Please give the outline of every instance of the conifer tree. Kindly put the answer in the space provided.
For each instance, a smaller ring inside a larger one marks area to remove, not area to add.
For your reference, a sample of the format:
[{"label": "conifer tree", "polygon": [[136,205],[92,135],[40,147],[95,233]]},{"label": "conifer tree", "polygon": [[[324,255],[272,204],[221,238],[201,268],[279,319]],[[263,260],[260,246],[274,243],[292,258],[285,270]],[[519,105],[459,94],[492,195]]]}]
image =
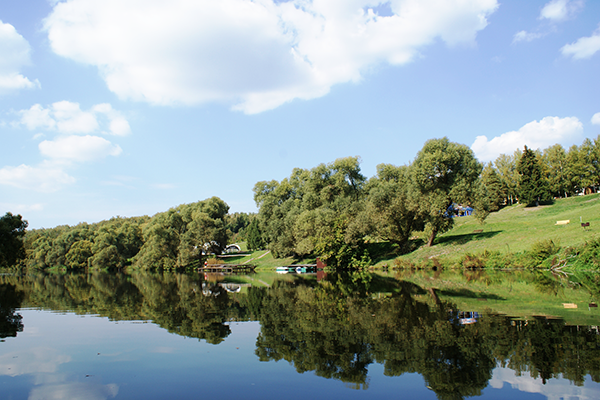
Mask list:
[{"label": "conifer tree", "polygon": [[518,163],[517,168],[520,176],[519,187],[519,201],[529,206],[538,206],[540,201],[547,201],[551,199],[548,188],[547,180],[543,176],[541,163],[534,151],[525,146],[524,151]]}]

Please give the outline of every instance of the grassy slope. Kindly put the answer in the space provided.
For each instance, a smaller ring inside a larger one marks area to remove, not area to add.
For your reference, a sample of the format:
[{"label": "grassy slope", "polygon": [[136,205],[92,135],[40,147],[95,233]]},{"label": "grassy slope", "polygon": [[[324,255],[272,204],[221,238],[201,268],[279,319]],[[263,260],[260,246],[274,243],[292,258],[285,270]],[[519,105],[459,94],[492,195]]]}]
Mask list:
[{"label": "grassy slope", "polygon": [[[423,246],[409,254],[402,256],[403,259],[418,260],[434,257],[439,257],[443,259],[456,259],[468,253],[473,254],[481,253],[485,250],[516,253],[530,249],[533,244],[539,241],[550,239],[558,243],[562,247],[578,245],[593,237],[597,237],[600,230],[600,194],[596,194],[556,200],[553,205],[527,208],[521,205],[506,207],[499,211],[491,214],[482,226],[474,217],[462,217],[456,219],[454,229],[438,237],[434,246],[430,247]],[[585,231],[580,224],[580,217],[586,222],[590,222],[590,227]],[[556,221],[571,220],[569,225],[555,225]],[[480,233],[473,233],[477,230],[484,230]]]},{"label": "grassy slope", "polygon": [[[509,206],[489,215],[483,226],[473,217],[464,217],[456,218],[454,228],[437,238],[434,246],[430,247],[423,245],[413,252],[399,257],[403,259],[419,261],[435,257],[443,261],[459,259],[466,254],[480,254],[483,250],[515,253],[529,250],[534,243],[542,240],[551,239],[563,247],[578,245],[593,237],[600,235],[600,194],[557,199],[553,205],[526,208],[522,205]],[[303,260],[289,258],[275,259],[270,253],[259,259],[267,251],[261,250],[238,257],[225,259],[227,263],[247,263],[256,265],[258,269],[270,269],[280,266],[293,264],[314,263],[314,258]],[[389,246],[379,246],[381,249],[380,256],[375,259],[375,268],[390,263],[396,256]],[[590,228],[584,230],[580,224],[580,217],[586,222],[590,222]],[[571,224],[558,226],[554,224],[560,220],[570,220]],[[424,240],[423,234],[415,235]],[[477,230],[482,230],[481,234],[473,232]],[[245,244],[241,243],[243,251]]]}]

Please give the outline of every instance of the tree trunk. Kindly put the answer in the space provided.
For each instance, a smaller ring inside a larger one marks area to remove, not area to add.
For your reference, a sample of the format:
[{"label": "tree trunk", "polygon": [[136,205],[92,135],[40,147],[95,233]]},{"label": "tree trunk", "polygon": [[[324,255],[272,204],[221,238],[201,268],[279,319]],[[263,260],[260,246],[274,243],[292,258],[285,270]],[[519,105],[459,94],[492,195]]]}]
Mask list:
[{"label": "tree trunk", "polygon": [[430,247],[432,246],[435,239],[437,233],[437,229],[435,228],[434,227],[428,241],[427,246]]}]

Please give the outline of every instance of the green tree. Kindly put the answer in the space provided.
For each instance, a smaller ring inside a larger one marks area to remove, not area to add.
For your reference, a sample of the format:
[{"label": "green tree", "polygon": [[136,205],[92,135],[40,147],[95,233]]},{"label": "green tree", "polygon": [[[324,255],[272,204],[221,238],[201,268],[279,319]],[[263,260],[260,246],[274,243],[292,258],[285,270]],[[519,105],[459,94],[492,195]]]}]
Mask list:
[{"label": "green tree", "polygon": [[482,166],[475,157],[471,149],[464,145],[452,142],[445,138],[428,140],[418,154],[411,167],[413,184],[418,196],[419,207],[424,218],[426,231],[428,235],[428,246],[432,246],[437,234],[445,232],[453,227],[453,219],[448,215],[448,211],[454,202],[459,203],[472,204],[478,195],[477,186],[478,178],[482,170]]},{"label": "green tree", "polygon": [[0,218],[0,267],[9,267],[15,265],[17,262],[25,257],[25,252],[23,244],[23,238],[29,222],[22,220],[21,215],[14,215],[8,211],[4,216]]},{"label": "green tree", "polygon": [[506,203],[511,205],[515,203],[518,196],[518,191],[519,175],[517,169],[517,162],[520,157],[521,153],[518,148],[512,156],[502,154],[495,160],[494,164],[499,175],[502,184],[506,193]]},{"label": "green tree", "polygon": [[155,215],[142,229],[144,243],[139,252],[134,258],[134,264],[140,268],[163,268],[167,269],[185,267],[200,259],[204,253],[213,253],[220,254],[227,244],[228,235],[224,220],[229,208],[225,202],[216,197],[194,203],[181,205],[166,212]]},{"label": "green tree", "polygon": [[520,202],[526,204],[527,206],[538,205],[540,201],[547,201],[552,199],[547,188],[547,182],[542,173],[542,168],[540,160],[534,151],[525,146],[523,153],[518,163],[517,169],[520,175],[519,190],[519,198]]},{"label": "green tree", "polygon": [[585,139],[581,146],[573,145],[570,149],[567,157],[568,163],[568,173],[575,191],[585,194],[593,193],[598,183],[598,176],[599,172],[598,167],[598,138],[595,144],[589,139]]},{"label": "green tree", "polygon": [[84,268],[88,266],[88,259],[93,255],[92,250],[92,243],[88,240],[80,240],[72,244],[68,252],[65,257],[67,266],[71,268]]},{"label": "green tree", "polygon": [[280,181],[258,182],[254,188],[254,198],[258,208],[259,228],[265,241],[275,257],[304,256],[315,253],[317,240],[322,244],[331,239],[334,244],[336,235],[329,234],[340,217],[344,222],[343,240],[350,248],[355,247],[361,234],[360,225],[354,222],[364,206],[365,188],[366,179],[360,172],[360,161],[358,157],[349,157],[336,160],[332,163],[319,165],[311,170],[293,169],[291,176]]},{"label": "green tree", "polygon": [[502,183],[500,177],[492,165],[492,163],[488,163],[484,168],[481,175],[481,185],[483,192],[479,197],[482,198],[489,207],[490,212],[498,211],[503,204],[507,196],[507,191],[505,187]]},{"label": "green tree", "polygon": [[367,216],[367,222],[363,222],[363,226],[370,223],[368,232],[380,239],[405,246],[414,230],[423,230],[423,217],[420,212],[418,199],[415,199],[411,181],[410,170],[408,166],[397,167],[389,164],[379,164],[377,168],[377,176],[369,180],[365,212]]},{"label": "green tree", "polygon": [[264,243],[262,237],[261,231],[260,231],[258,219],[253,219],[248,228],[247,235],[247,245],[248,249],[253,250],[258,250],[264,247]]},{"label": "green tree", "polygon": [[560,144],[556,144],[549,147],[543,151],[542,161],[545,168],[544,175],[548,182],[548,187],[552,194],[557,197],[568,197],[569,194],[572,194],[572,186],[569,181],[568,176],[567,154],[564,148]]}]

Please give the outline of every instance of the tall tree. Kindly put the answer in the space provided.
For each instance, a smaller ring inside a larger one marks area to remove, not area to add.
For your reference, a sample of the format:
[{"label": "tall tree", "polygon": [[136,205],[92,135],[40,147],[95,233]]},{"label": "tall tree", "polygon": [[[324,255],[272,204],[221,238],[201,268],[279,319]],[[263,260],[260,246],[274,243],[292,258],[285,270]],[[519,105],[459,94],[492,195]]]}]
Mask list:
[{"label": "tall tree", "polygon": [[25,234],[25,230],[29,222],[22,220],[21,215],[14,215],[8,211],[4,216],[0,218],[0,267],[9,267],[14,265],[21,259],[25,258],[25,253],[22,239]]},{"label": "tall tree", "polygon": [[[351,248],[356,244],[360,231],[354,220],[362,208],[365,192],[364,188],[366,179],[360,172],[360,159],[356,157],[336,159],[333,163],[321,164],[310,170],[294,169],[290,177],[281,181],[259,182],[254,187],[254,198],[258,208],[259,227],[266,242],[275,257],[304,256],[314,253],[316,242],[325,247],[328,240],[336,244],[339,238],[339,227],[343,227],[344,242]],[[338,228],[337,234],[333,236],[333,230],[335,223]]]},{"label": "tall tree", "polygon": [[529,206],[538,205],[540,201],[546,201],[551,199],[546,180],[543,175],[541,162],[535,152],[525,146],[523,153],[518,163],[517,169],[520,175],[519,190],[519,201]]},{"label": "tall tree", "polygon": [[548,181],[549,189],[554,196],[559,197],[568,197],[571,187],[568,177],[567,154],[564,148],[560,144],[556,144],[544,150],[542,158],[544,167],[545,167],[544,174]]},{"label": "tall tree", "polygon": [[432,246],[437,234],[445,232],[453,227],[453,220],[448,212],[454,202],[459,203],[472,204],[478,195],[477,184],[482,166],[475,157],[472,150],[465,145],[451,142],[445,137],[441,139],[432,139],[426,142],[411,166],[413,183],[419,199],[419,206],[425,221],[425,229],[428,236],[428,246]]},{"label": "tall tree", "polygon": [[248,249],[253,250],[258,250],[264,247],[264,243],[262,237],[259,226],[258,219],[254,218],[250,224],[248,228],[247,235],[247,245]]},{"label": "tall tree", "polygon": [[518,196],[517,191],[519,179],[519,175],[517,171],[517,162],[521,154],[520,150],[518,150],[511,156],[502,154],[495,160],[494,164],[498,173],[506,194],[506,204],[514,204]]},{"label": "tall tree", "polygon": [[420,212],[418,199],[415,199],[411,184],[410,170],[408,166],[397,167],[389,164],[379,164],[377,168],[377,176],[369,180],[365,212],[368,216],[367,221],[372,225],[369,230],[375,237],[395,243],[402,246],[406,244],[413,231],[423,229],[423,217]]},{"label": "tall tree", "polygon": [[481,187],[483,192],[480,196],[488,206],[489,211],[491,212],[499,210],[506,198],[507,191],[498,174],[492,165],[492,163],[488,163],[484,168],[481,175]]}]

